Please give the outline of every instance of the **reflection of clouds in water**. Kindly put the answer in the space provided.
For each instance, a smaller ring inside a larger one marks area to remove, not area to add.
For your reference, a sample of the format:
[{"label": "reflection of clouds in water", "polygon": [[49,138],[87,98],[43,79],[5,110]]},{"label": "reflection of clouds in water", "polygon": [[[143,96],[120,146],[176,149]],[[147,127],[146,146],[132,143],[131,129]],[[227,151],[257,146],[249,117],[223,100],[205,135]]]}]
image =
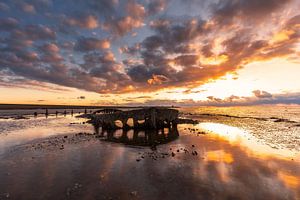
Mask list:
[{"label": "reflection of clouds in water", "polygon": [[68,134],[82,132],[92,132],[92,127],[87,124],[83,124],[87,119],[77,118],[69,116],[66,117],[62,116],[57,117],[53,116],[49,116],[49,118],[42,117],[26,119],[18,120],[6,120],[0,121],[0,154],[4,153],[7,149],[13,146],[21,144],[37,139],[44,138],[56,135],[64,134]]},{"label": "reflection of clouds in water", "polygon": [[[150,151],[149,148],[144,149],[127,147],[123,145],[98,141],[90,142],[78,146],[74,145],[66,148],[62,151],[46,153],[32,161],[30,151],[18,156],[23,159],[8,158],[7,164],[0,164],[0,171],[9,172],[15,176],[10,177],[0,174],[0,188],[13,187],[11,195],[15,193],[39,191],[39,195],[58,195],[65,194],[65,188],[70,187],[76,183],[83,184],[78,198],[88,197],[101,200],[103,194],[113,197],[118,194],[120,199],[130,199],[130,191],[137,191],[138,196],[148,199],[196,199],[234,199],[296,199],[300,197],[299,188],[300,166],[298,162],[273,156],[261,156],[249,153],[250,149],[245,148],[242,144],[233,143],[225,137],[215,136],[211,134],[198,136],[188,135],[181,132],[178,139],[170,143],[158,146],[157,152],[169,152],[171,147],[177,156],[154,161],[147,158],[136,163],[136,159],[139,152]],[[198,151],[198,156],[192,156],[191,154],[177,153],[178,146]],[[9,164],[13,159],[17,165]],[[41,184],[30,184],[34,181]]]},{"label": "reflection of clouds in water", "polygon": [[117,143],[122,143],[127,145],[142,146],[150,146],[154,148],[155,146],[168,143],[178,138],[179,136],[178,130],[176,126],[172,128],[166,128],[154,130],[155,129],[144,129],[128,129],[130,130],[122,129],[111,130],[107,129],[101,129],[101,134],[100,132],[99,136],[103,141],[107,141]]},{"label": "reflection of clouds in water", "polygon": [[210,151],[206,152],[205,156],[205,160],[209,162],[212,161],[222,163],[231,164],[234,160],[231,154],[229,153],[227,153],[222,150],[219,150],[215,151]]},{"label": "reflection of clouds in water", "polygon": [[[299,106],[269,106],[265,106],[225,107],[206,107],[190,109],[184,109],[183,112],[190,113],[194,113],[193,117],[203,122],[213,122],[232,126],[247,130],[252,135],[259,139],[262,142],[273,148],[281,149],[283,148],[288,150],[280,152],[281,155],[287,155],[292,153],[290,152],[299,153],[300,151],[300,143],[298,138],[300,129],[297,125],[300,121],[299,116]],[[201,115],[201,114],[206,113],[208,114]],[[232,137],[233,133],[229,135]]]},{"label": "reflection of clouds in water", "polygon": [[251,149],[251,146],[244,147],[244,143],[233,142],[226,137],[222,137],[211,133],[197,138],[201,138],[197,142],[193,141],[191,142],[199,148],[200,146],[198,164],[193,168],[194,178],[197,183],[200,180],[206,184],[216,187],[212,190],[223,191],[222,193],[216,194],[216,196],[231,197],[239,196],[243,199],[293,199],[300,196],[300,186],[299,182],[300,176],[300,163],[284,157],[278,156],[264,152],[263,154],[257,153],[252,153],[258,149]]},{"label": "reflection of clouds in water", "polygon": [[279,179],[281,179],[287,187],[295,189],[300,188],[300,177],[296,177],[296,176],[289,174],[291,173],[279,171],[278,174]]},{"label": "reflection of clouds in water", "polygon": [[235,127],[219,123],[215,123],[210,122],[206,123],[201,123],[197,125],[197,127],[204,130],[209,132],[209,136],[212,137],[219,137],[224,138],[224,139],[229,141],[232,145],[237,145],[242,146],[249,149],[248,153],[258,155],[256,156],[263,157],[269,157],[270,155],[279,156],[286,158],[296,157],[295,156],[295,152],[287,149],[283,149],[273,148],[267,145],[263,144],[263,140],[258,139],[245,130]]}]

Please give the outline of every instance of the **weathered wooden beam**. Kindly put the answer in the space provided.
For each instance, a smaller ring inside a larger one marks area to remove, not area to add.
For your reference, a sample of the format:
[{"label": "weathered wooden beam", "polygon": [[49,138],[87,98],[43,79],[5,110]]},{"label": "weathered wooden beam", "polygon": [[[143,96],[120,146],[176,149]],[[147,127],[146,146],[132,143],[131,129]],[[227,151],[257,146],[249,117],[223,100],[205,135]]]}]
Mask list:
[{"label": "weathered wooden beam", "polygon": [[[117,110],[117,111],[111,113],[95,114],[91,115],[91,123],[95,126],[95,130],[101,127],[108,129],[114,129],[118,128],[115,123],[115,121],[120,120],[123,125],[122,129],[128,129],[127,120],[132,117],[133,121],[133,129],[156,129],[164,127],[164,121],[167,121],[167,127],[171,127],[171,122],[172,122],[178,119],[178,111],[174,109],[156,108],[147,108],[145,109],[141,109],[125,111],[121,111]],[[138,120],[146,120],[142,127],[139,125]]]}]

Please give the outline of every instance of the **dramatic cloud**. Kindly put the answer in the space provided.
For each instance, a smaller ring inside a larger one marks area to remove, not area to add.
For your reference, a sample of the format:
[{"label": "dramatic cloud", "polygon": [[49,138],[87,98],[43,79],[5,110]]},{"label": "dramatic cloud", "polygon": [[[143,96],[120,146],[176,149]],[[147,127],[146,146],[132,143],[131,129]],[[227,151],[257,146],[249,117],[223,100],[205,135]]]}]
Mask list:
[{"label": "dramatic cloud", "polygon": [[44,44],[41,48],[41,50],[47,53],[55,53],[59,52],[59,47],[55,44],[50,43],[48,44]]},{"label": "dramatic cloud", "polygon": [[165,8],[167,4],[167,0],[154,0],[150,1],[150,2],[148,6],[148,11],[150,15],[158,13],[163,11]]},{"label": "dramatic cloud", "polygon": [[22,11],[28,13],[33,14],[37,11],[35,11],[35,7],[33,5],[26,3],[22,3],[21,5],[21,9]]},{"label": "dramatic cloud", "polygon": [[75,48],[79,51],[84,51],[82,52],[88,51],[99,50],[106,49],[110,48],[110,41],[105,39],[90,38],[79,38]]},{"label": "dramatic cloud", "polygon": [[105,29],[112,32],[115,35],[119,36],[123,36],[129,32],[131,32],[133,29],[142,27],[143,25],[143,18],[139,17],[130,16],[126,16],[121,18],[109,21],[108,22],[104,24],[104,29]]},{"label": "dramatic cloud", "polygon": [[263,2],[259,0],[238,0],[234,1],[230,0],[225,0],[220,2],[217,4],[213,5],[213,9],[214,15],[213,19],[218,23],[221,24],[234,23],[235,20],[248,20],[253,21],[259,20],[260,22],[262,18],[269,16],[279,10],[285,7],[287,4],[292,2],[294,0],[264,0]]},{"label": "dramatic cloud", "polygon": [[164,106],[162,105],[169,106],[171,105],[176,106],[181,106],[179,107],[186,106],[250,106],[255,105],[282,104],[300,104],[300,93],[292,93],[288,94],[276,94],[271,98],[267,98],[245,97],[240,97],[232,95],[224,99],[217,98],[212,96],[207,97],[208,100],[196,101],[192,99],[175,100],[169,99],[146,99],[146,101],[142,103],[138,103],[130,98],[127,104],[127,105],[134,106],[140,106],[145,104],[155,106]]},{"label": "dramatic cloud", "polygon": [[162,84],[163,82],[167,82],[168,80],[168,78],[162,75],[152,75],[152,78],[150,79],[148,79],[148,83],[151,84]]},{"label": "dramatic cloud", "polygon": [[[236,0],[212,1],[154,0],[149,1],[123,0],[68,0],[60,2],[47,0],[20,0],[0,2],[0,72],[14,76],[21,77],[25,81],[36,81],[42,84],[48,83],[90,91],[104,93],[151,92],[165,89],[181,87],[187,91],[219,78],[229,73],[234,73],[249,63],[281,57],[295,58],[299,56],[300,28],[299,2],[295,0]],[[266,91],[252,91],[257,99],[265,100],[275,98]],[[226,100],[232,102],[242,100],[236,96],[232,96]],[[207,101],[218,102],[223,100],[210,96]]]},{"label": "dramatic cloud", "polygon": [[255,90],[254,92],[253,90],[253,93],[256,97],[261,98],[271,98],[272,96],[272,94],[268,93],[269,92],[259,90]]},{"label": "dramatic cloud", "polygon": [[96,16],[88,15],[87,16],[83,16],[71,17],[64,20],[64,25],[75,26],[77,26],[81,28],[92,29],[98,28],[99,24]]},{"label": "dramatic cloud", "polygon": [[23,40],[27,39],[34,40],[52,40],[56,39],[56,35],[55,31],[46,26],[40,25],[26,25],[24,28],[13,30],[12,34],[11,32],[13,38]]},{"label": "dramatic cloud", "polygon": [[9,17],[9,18],[0,19],[0,30],[5,31],[9,31],[16,28],[18,24],[18,21],[16,19],[12,18]]}]

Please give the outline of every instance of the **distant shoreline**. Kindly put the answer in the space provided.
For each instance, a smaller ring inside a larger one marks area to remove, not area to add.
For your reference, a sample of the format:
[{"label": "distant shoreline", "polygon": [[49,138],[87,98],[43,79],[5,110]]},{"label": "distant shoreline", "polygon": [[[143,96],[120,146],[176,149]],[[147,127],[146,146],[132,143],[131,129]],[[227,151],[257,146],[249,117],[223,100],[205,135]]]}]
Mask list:
[{"label": "distant shoreline", "polygon": [[[125,108],[123,109],[130,108],[137,108],[154,107],[152,106],[88,106],[70,105],[51,105],[33,104],[0,104],[0,110],[11,110],[30,109],[94,109],[113,108]],[[160,107],[171,108],[171,107],[172,106],[154,106],[156,107]],[[179,108],[177,107],[172,107],[173,108]]]}]

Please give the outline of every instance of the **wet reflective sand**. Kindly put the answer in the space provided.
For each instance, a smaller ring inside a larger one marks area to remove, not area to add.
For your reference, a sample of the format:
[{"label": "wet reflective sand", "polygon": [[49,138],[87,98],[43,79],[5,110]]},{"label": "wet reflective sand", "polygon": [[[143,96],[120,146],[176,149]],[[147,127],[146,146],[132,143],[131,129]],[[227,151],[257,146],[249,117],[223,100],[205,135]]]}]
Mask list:
[{"label": "wet reflective sand", "polygon": [[86,119],[76,118],[74,114],[74,116],[66,115],[68,116],[58,116],[52,115],[47,117],[43,116],[35,118],[36,117],[31,117],[28,119],[12,120],[14,119],[0,119],[0,156],[4,153],[10,148],[14,146],[26,143],[36,139],[45,138],[55,135],[65,134],[69,134],[81,132],[92,132],[93,128],[89,124],[85,124]]},{"label": "wet reflective sand", "polygon": [[165,144],[177,139],[179,137],[179,133],[177,128],[163,128],[165,129],[153,130],[140,130],[136,129],[124,130],[120,129],[114,130],[102,130],[102,131],[97,137],[104,141],[112,142],[117,143],[122,143],[126,145],[139,146],[149,146],[153,149],[155,149],[157,145]]},{"label": "wet reflective sand", "polygon": [[[6,152],[2,157],[0,163],[0,199],[8,198],[13,199],[61,199],[300,199],[300,161],[298,153],[269,148],[258,143],[240,129],[215,123],[203,123],[195,126],[182,125],[178,127],[179,137],[165,144],[158,145],[154,151],[148,147],[134,146],[104,141],[100,138],[91,136],[92,140],[76,143],[65,144],[64,149],[49,149]],[[189,131],[189,127],[208,132],[208,134],[199,134]],[[114,133],[113,138],[122,138],[122,134]],[[134,133],[127,133],[129,141],[133,137]],[[156,159],[152,156],[142,156],[154,154]],[[138,137],[144,137],[141,132]],[[197,155],[191,153],[196,151]]]}]

